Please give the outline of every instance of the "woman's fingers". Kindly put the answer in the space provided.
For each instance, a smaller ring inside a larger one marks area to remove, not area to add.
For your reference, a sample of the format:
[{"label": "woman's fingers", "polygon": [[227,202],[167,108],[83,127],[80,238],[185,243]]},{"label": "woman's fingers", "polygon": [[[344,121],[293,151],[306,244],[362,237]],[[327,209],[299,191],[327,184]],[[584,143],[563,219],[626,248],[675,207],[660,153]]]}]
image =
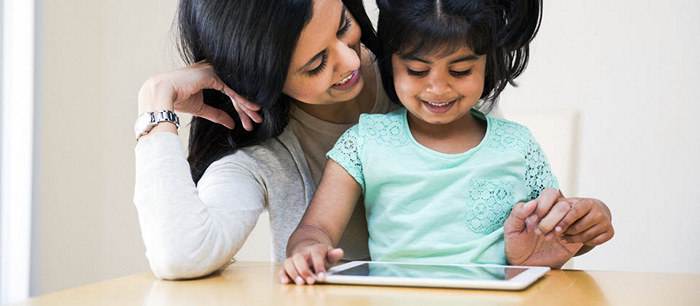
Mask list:
[{"label": "woman's fingers", "polygon": [[612,238],[614,234],[614,230],[605,226],[601,224],[597,224],[578,234],[564,236],[563,239],[566,243],[582,243],[588,246],[596,246],[606,242]]},{"label": "woman's fingers", "polygon": [[220,109],[212,107],[203,103],[200,110],[192,114],[194,115],[222,125],[231,130],[235,127],[235,123],[233,119],[224,111]]}]

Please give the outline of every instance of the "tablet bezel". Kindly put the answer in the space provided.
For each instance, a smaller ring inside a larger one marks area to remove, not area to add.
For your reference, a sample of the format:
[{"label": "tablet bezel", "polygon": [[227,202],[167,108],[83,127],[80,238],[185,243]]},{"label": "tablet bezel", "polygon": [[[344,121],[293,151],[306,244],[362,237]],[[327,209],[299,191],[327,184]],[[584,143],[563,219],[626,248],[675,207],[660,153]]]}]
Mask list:
[{"label": "tablet bezel", "polygon": [[[514,290],[522,290],[526,288],[548,272],[551,268],[547,267],[519,266],[467,264],[435,264],[427,263],[393,262],[353,261],[329,269],[324,281],[320,281],[321,283],[342,284],[368,285],[389,286],[431,287],[448,288],[483,289]],[[392,277],[372,276],[350,275],[339,275],[338,272],[355,267],[364,263],[398,265],[452,266],[467,267],[496,268],[520,268],[525,270],[512,278],[505,280],[481,280],[459,279],[420,278],[416,277]]]}]

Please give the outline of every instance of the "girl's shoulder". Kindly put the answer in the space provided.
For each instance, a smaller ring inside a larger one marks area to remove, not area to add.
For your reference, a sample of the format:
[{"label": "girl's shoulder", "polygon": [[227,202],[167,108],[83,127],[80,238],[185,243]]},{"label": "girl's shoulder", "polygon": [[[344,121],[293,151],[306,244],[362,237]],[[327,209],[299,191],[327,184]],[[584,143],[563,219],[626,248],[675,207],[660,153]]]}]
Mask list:
[{"label": "girl's shoulder", "polygon": [[385,114],[362,114],[356,127],[358,131],[372,131],[395,130],[401,130],[404,126],[406,115],[406,109],[402,107],[400,108]]},{"label": "girl's shoulder", "polygon": [[512,150],[525,153],[535,140],[530,131],[527,127],[516,122],[505,119],[482,114],[483,118],[488,121],[488,129],[487,134],[489,147],[497,149],[500,151],[508,151]]},{"label": "girl's shoulder", "polygon": [[362,114],[357,125],[352,127],[364,144],[367,139],[372,143],[383,144],[389,144],[393,146],[400,146],[408,143],[405,129],[407,128],[406,119],[406,109],[403,107],[385,114]]}]

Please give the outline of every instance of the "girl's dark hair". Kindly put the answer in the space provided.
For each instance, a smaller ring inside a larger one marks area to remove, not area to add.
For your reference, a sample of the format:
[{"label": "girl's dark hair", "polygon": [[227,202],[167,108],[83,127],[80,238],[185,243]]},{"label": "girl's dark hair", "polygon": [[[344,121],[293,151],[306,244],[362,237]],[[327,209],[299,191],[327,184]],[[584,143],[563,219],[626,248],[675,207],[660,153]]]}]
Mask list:
[{"label": "girl's dark hair", "polygon": [[397,52],[403,56],[415,56],[435,52],[439,55],[449,55],[466,44],[478,55],[487,55],[484,89],[479,108],[487,112],[491,109],[508,83],[515,85],[514,79],[520,75],[526,67],[529,56],[529,44],[537,33],[541,20],[542,0],[377,0],[379,14],[377,34],[380,44],[379,63],[383,85],[392,101],[400,104],[393,82],[393,71],[390,57]]},{"label": "girl's dark hair", "polygon": [[[230,130],[223,126],[198,117],[191,119],[188,160],[194,181],[198,182],[206,169],[212,162],[243,147],[254,145],[280,134],[288,123],[288,113],[292,98],[282,93],[290,62],[302,29],[312,18],[313,0],[257,0],[253,1],[231,0],[180,0],[177,19],[180,53],[187,64],[208,60],[224,83],[240,95],[261,106],[262,123],[254,125],[254,130],[249,132],[242,129],[240,120],[229,98],[216,90],[204,90],[203,99],[205,104],[224,110],[236,121],[236,128]],[[362,31],[362,42],[373,52],[377,51],[377,41],[375,32],[360,0],[344,0],[346,7],[355,18]]]}]

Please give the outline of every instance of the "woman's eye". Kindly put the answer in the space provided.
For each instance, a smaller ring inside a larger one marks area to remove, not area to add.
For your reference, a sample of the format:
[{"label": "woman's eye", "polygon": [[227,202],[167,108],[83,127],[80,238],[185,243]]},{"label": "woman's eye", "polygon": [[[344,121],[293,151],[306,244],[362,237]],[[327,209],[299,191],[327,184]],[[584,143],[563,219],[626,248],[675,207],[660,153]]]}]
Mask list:
[{"label": "woman's eye", "polygon": [[318,74],[323,71],[326,66],[327,58],[326,54],[323,54],[322,58],[321,56],[321,63],[315,68],[307,72],[310,76],[314,76]]},{"label": "woman's eye", "polygon": [[471,74],[472,72],[471,68],[466,70],[460,71],[451,71],[451,74],[454,76],[458,77],[467,76]]},{"label": "woman's eye", "polygon": [[347,12],[344,16],[345,21],[343,27],[338,30],[336,35],[339,37],[343,36],[344,34],[348,32],[351,27],[351,20],[347,14]]},{"label": "woman's eye", "polygon": [[407,68],[407,73],[410,75],[414,76],[418,76],[420,77],[428,75],[429,71],[429,70],[418,71]]}]

